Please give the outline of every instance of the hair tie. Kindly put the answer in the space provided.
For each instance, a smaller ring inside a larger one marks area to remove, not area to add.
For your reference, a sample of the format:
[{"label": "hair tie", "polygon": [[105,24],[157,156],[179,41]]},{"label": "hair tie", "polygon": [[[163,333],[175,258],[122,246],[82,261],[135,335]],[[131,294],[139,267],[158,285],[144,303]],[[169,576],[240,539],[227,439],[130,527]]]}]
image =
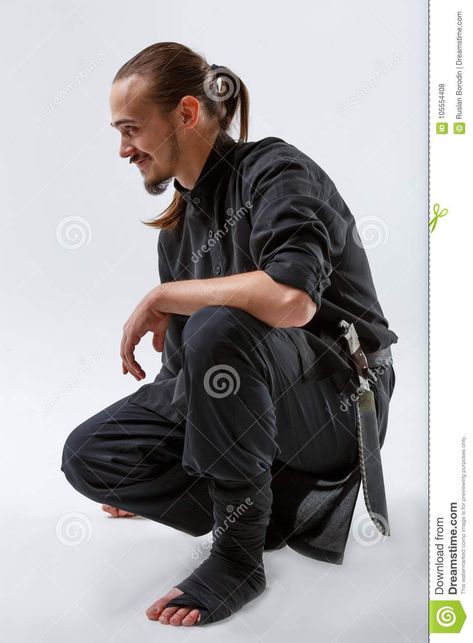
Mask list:
[{"label": "hair tie", "polygon": [[212,70],[214,70],[219,67],[221,66],[214,64],[212,64],[211,67]]}]

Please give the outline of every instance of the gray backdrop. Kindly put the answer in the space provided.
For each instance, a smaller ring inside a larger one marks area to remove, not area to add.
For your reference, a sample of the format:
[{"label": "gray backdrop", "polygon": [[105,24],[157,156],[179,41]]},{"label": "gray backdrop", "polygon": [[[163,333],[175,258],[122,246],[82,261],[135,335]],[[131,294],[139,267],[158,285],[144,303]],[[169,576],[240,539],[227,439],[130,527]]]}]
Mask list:
[{"label": "gray backdrop", "polygon": [[[286,641],[292,632],[302,640],[344,641],[426,641],[427,637],[427,231],[425,215],[427,200],[427,2],[332,1],[259,1],[102,2],[59,0],[41,3],[2,1],[0,66],[4,90],[2,108],[1,207],[2,354],[3,428],[1,456],[3,536],[9,547],[1,548],[3,597],[2,635],[9,641],[123,641],[185,640],[191,633],[147,621],[144,609],[189,573],[199,540],[144,519],[113,520],[69,485],[60,470],[61,448],[68,433],[86,418],[140,386],[131,376],[122,376],[119,349],[122,326],[140,299],[158,282],[156,246],[158,232],[139,223],[160,213],[171,199],[171,190],[157,198],[144,191],[140,172],[118,157],[119,134],[111,128],[108,98],[111,81],[119,66],[147,45],[164,40],[180,41],[204,54],[210,63],[225,65],[241,76],[251,92],[251,140],[275,134],[305,151],[330,174],[357,219],[384,311],[400,340],[394,348],[397,380],[383,455],[393,536],[381,543],[363,527],[364,506],[361,495],[343,566],[329,566],[286,550],[265,554],[269,588],[264,596],[226,622],[191,632],[199,640],[218,640],[224,631],[227,641]],[[150,334],[136,352],[151,382],[159,369],[160,355],[152,350]]]}]

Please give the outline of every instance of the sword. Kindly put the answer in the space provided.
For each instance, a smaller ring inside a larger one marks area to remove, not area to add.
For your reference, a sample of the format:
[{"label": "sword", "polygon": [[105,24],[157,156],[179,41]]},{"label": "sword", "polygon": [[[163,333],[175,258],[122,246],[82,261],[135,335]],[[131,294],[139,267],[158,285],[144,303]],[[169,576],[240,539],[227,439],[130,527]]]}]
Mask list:
[{"label": "sword", "polygon": [[390,534],[387,506],[380,450],[379,433],[374,394],[370,387],[369,380],[370,375],[376,380],[375,375],[368,365],[366,356],[361,347],[357,333],[353,323],[342,320],[338,324],[343,330],[342,338],[346,340],[349,361],[359,382],[355,403],[359,458],[365,503],[369,516],[379,531],[385,536]]}]

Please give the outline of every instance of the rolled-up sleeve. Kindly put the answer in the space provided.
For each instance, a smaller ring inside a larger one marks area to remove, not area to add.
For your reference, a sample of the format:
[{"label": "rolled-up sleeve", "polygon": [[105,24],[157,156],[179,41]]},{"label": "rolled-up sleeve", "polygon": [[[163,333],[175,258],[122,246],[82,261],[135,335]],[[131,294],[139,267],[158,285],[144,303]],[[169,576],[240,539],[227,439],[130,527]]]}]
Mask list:
[{"label": "rolled-up sleeve", "polygon": [[293,158],[278,158],[260,174],[253,186],[250,212],[252,227],[250,238],[250,249],[253,260],[259,269],[263,270],[277,281],[304,290],[320,308],[323,291],[331,284],[329,276],[332,271],[330,251],[331,243],[328,230],[324,222],[324,216],[333,220],[333,215],[328,211],[332,208],[319,195],[318,183],[304,161]]}]

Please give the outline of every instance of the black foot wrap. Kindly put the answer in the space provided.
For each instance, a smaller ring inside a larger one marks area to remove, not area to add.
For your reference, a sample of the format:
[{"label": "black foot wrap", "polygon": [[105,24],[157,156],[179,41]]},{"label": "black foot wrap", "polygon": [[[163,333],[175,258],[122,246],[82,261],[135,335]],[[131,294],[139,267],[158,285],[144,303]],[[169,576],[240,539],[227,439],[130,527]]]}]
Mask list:
[{"label": "black foot wrap", "polygon": [[263,562],[263,552],[273,497],[270,485],[271,481],[271,469],[248,481],[224,481],[213,478],[208,480],[209,490],[214,503],[214,514],[213,541],[209,557],[187,578],[175,586],[184,593],[168,602],[166,606],[199,608],[202,618],[194,625],[200,625],[218,621],[228,617],[264,591],[266,584]]}]

